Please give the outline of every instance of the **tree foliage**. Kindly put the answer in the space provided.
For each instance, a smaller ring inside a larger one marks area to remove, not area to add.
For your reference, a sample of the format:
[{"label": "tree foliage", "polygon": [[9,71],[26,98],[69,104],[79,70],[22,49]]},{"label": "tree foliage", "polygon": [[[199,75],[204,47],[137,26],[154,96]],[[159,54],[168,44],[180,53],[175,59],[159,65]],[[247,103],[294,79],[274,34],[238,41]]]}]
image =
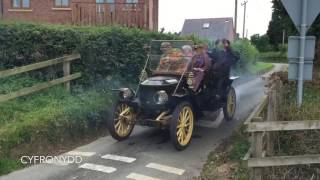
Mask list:
[{"label": "tree foliage", "polygon": [[271,51],[272,49],[272,48],[269,42],[270,40],[268,36],[266,35],[259,36],[261,35],[258,34],[256,34],[251,36],[251,42],[260,52],[264,52]]}]

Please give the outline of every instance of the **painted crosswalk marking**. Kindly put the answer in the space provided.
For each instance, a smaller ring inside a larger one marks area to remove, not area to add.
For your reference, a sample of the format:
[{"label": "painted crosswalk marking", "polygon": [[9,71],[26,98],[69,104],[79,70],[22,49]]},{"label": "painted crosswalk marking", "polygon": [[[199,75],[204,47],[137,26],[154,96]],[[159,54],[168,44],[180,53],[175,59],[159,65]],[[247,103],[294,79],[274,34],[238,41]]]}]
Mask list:
[{"label": "painted crosswalk marking", "polygon": [[146,165],[146,167],[154,169],[165,172],[173,174],[182,175],[184,174],[185,170],[181,169],[180,169],[173,167],[168,166],[154,163],[148,163],[150,164]]},{"label": "painted crosswalk marking", "polygon": [[141,180],[162,180],[160,179],[148,176],[141,174],[136,173],[132,173],[127,176],[128,179]]},{"label": "painted crosswalk marking", "polygon": [[113,167],[110,167],[96,164],[86,163],[80,166],[79,167],[79,168],[91,170],[98,171],[110,174],[111,173],[116,171],[117,169]]},{"label": "painted crosswalk marking", "polygon": [[92,156],[96,154],[95,152],[88,152],[74,151],[69,151],[71,152],[67,152],[66,155],[77,156],[91,157]]},{"label": "painted crosswalk marking", "polygon": [[101,157],[104,159],[119,161],[129,163],[131,163],[135,161],[136,159],[136,158],[121,156],[108,154]]}]

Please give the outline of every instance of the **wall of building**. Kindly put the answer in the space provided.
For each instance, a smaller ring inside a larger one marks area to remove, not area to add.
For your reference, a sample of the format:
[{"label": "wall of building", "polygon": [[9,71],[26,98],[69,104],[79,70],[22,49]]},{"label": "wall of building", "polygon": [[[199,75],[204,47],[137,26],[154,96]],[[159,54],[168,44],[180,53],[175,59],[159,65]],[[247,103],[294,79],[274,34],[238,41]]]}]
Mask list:
[{"label": "wall of building", "polygon": [[38,22],[43,22],[63,24],[67,24],[71,23],[71,8],[55,8],[54,5],[54,0],[30,0],[30,8],[28,9],[16,9],[12,8],[12,0],[3,0],[3,5],[4,9],[3,14],[3,19],[10,20],[24,20]]},{"label": "wall of building", "polygon": [[[137,12],[124,10],[125,6],[126,0],[115,0],[116,3],[121,3],[116,5],[117,17],[110,18],[107,14],[100,15],[102,14],[97,13],[96,6],[96,0],[74,0],[70,0],[70,7],[66,8],[58,8],[54,7],[54,0],[30,0],[30,9],[16,9],[12,8],[12,0],[3,0],[3,19],[8,20],[20,20],[38,22],[44,22],[56,24],[65,24],[88,25],[110,25],[109,21],[113,20],[112,24],[118,24],[130,27],[134,26],[135,22],[140,25],[135,27],[143,28],[153,30],[158,30],[159,0],[139,0],[139,3],[145,4],[142,7],[140,4]],[[152,12],[149,10],[150,1],[153,1]],[[149,19],[149,16],[152,16],[152,19]],[[152,24],[150,27],[150,22]],[[1,0],[0,1],[1,6]]]}]

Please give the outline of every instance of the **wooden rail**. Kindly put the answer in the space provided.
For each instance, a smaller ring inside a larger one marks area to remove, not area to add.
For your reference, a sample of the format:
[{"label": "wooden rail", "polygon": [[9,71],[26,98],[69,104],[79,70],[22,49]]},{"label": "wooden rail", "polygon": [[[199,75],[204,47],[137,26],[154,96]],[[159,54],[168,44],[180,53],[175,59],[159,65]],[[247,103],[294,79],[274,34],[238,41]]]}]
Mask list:
[{"label": "wooden rail", "polygon": [[11,69],[8,70],[0,71],[0,78],[3,78],[19,74],[26,72],[32,71],[58,64],[63,63],[67,63],[74,60],[79,59],[80,59],[80,55],[78,54],[73,54],[75,55],[70,55],[54,59],[42,62],[36,63],[29,65],[24,66]]},{"label": "wooden rail", "polygon": [[[262,102],[258,105],[245,122],[245,125],[247,125],[247,132],[251,133],[251,146],[249,150],[243,159],[248,162],[248,166],[250,169],[250,180],[259,180],[263,179],[263,174],[264,168],[268,167],[287,166],[299,165],[320,164],[320,154],[310,155],[286,156],[273,156],[274,152],[273,151],[274,137],[275,133],[282,131],[293,131],[312,130],[316,130],[320,129],[320,120],[316,121],[309,121],[305,120],[297,121],[279,121],[277,114],[277,109],[281,101],[282,95],[282,83],[279,78],[274,78],[268,86],[269,90],[267,93],[267,97],[264,98]],[[263,117],[263,114],[267,116]]]},{"label": "wooden rail", "polygon": [[248,167],[253,168],[261,168],[266,167],[283,166],[300,165],[319,164],[320,164],[320,154],[316,155],[312,155],[292,156],[284,156],[274,157],[256,158],[252,158],[248,160]]},{"label": "wooden rail", "polygon": [[11,76],[40,69],[43,68],[63,63],[63,67],[64,77],[47,82],[41,83],[38,84],[31,87],[27,87],[11,93],[3,95],[0,95],[0,103],[3,102],[20,97],[49,88],[54,86],[60,84],[64,83],[66,90],[70,90],[70,81],[74,80],[81,77],[81,73],[70,74],[70,62],[81,58],[82,57],[78,54],[72,54],[74,55],[69,55],[54,59],[42,62],[32,64],[7,70],[1,71],[0,72],[0,78],[10,77]]},{"label": "wooden rail", "polygon": [[252,122],[252,123],[248,125],[247,131],[250,132],[262,132],[281,131],[288,131],[307,130],[315,130],[320,129],[320,120],[316,121],[315,120],[313,121],[282,121],[262,122]]}]

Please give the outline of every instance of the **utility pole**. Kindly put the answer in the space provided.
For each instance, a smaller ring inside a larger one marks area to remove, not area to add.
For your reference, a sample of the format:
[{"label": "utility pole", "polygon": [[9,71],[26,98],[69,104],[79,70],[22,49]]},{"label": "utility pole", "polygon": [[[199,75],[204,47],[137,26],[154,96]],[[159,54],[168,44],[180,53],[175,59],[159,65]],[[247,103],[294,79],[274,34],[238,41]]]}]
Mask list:
[{"label": "utility pole", "polygon": [[286,31],[287,30],[283,29],[283,32],[282,45],[286,44],[285,43],[285,41]]},{"label": "utility pole", "polygon": [[246,26],[245,28],[246,24],[246,9],[248,1],[245,1],[240,5],[244,6],[244,12],[243,27],[243,36],[241,37],[245,38],[245,32]]},{"label": "utility pole", "polygon": [[235,25],[234,29],[235,33],[235,37],[237,37],[237,28],[238,14],[238,0],[235,0],[235,18],[234,16],[235,21]]}]

